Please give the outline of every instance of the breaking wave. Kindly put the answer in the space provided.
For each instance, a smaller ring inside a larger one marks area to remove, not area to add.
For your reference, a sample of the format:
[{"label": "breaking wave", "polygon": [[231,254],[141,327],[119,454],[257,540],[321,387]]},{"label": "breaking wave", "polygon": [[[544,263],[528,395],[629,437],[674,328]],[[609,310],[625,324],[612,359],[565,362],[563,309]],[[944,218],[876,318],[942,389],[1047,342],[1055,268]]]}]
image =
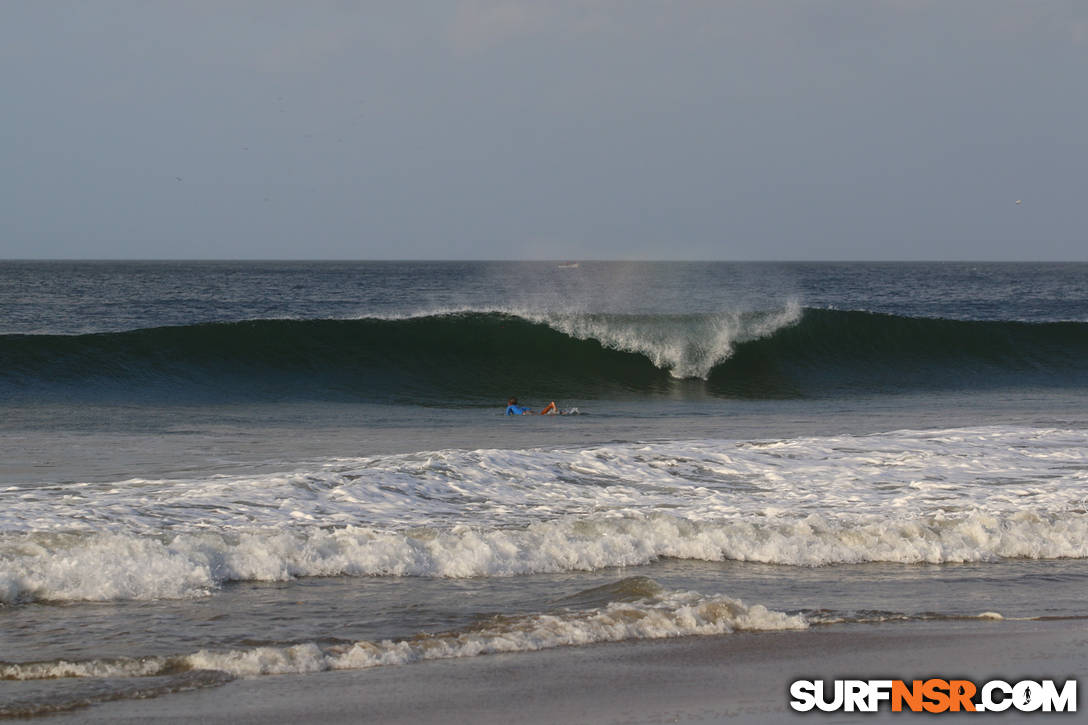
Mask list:
[{"label": "breaking wave", "polygon": [[259,320],[76,335],[0,335],[0,399],[59,397],[173,400],[210,399],[339,399],[431,405],[476,405],[504,398],[514,389],[526,396],[589,399],[625,394],[650,395],[674,392],[681,379],[698,380],[700,390],[712,395],[759,398],[833,395],[845,391],[976,387],[1008,384],[1081,385],[1088,381],[1088,323],[960,321],[802,308],[792,303],[776,310],[682,315],[564,314],[515,314],[507,312],[456,312],[391,319],[327,320]]},{"label": "breaking wave", "polygon": [[406,532],[360,527],[292,532],[263,531],[235,535],[184,533],[163,540],[132,535],[100,534],[59,537],[37,534],[3,542],[4,571],[0,574],[0,602],[184,598],[205,596],[228,581],[282,581],[309,576],[499,577],[641,565],[665,558],[713,561],[735,560],[797,566],[811,566],[871,562],[926,563],[986,562],[1009,558],[1088,558],[1088,516],[1081,514],[1054,515],[1024,512],[1011,515],[936,515],[903,519],[820,516],[758,520],[697,522],[662,514],[616,518],[571,518],[514,529],[422,529]]},{"label": "breaking wave", "polygon": [[658,639],[685,636],[726,634],[738,631],[798,630],[808,628],[804,618],[752,605],[724,595],[704,595],[697,592],[666,590],[652,580],[635,576],[591,593],[596,597],[610,600],[588,608],[561,608],[550,611],[518,615],[492,615],[461,629],[394,640],[299,644],[213,651],[206,650],[175,656],[16,663],[0,663],[0,680],[24,680],[73,678],[150,677],[195,670],[211,670],[238,676],[298,673],[407,664],[428,660],[467,657],[498,653],[526,652],[566,646],[636,639]]}]

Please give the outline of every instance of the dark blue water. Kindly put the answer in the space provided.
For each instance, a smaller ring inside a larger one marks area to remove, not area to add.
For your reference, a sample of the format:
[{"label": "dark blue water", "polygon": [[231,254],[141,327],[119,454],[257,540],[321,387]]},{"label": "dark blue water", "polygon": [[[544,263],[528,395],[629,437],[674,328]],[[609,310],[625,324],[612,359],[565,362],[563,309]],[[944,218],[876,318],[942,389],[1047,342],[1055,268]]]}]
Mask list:
[{"label": "dark blue water", "polygon": [[524,397],[577,400],[651,398],[789,399],[935,390],[1083,387],[1088,379],[1088,265],[819,265],[587,263],[574,268],[552,264],[444,263],[231,264],[227,263],[9,263],[0,268],[0,303],[4,334],[0,336],[0,401],[67,400],[156,404],[311,400],[454,407],[492,405],[517,390]]}]

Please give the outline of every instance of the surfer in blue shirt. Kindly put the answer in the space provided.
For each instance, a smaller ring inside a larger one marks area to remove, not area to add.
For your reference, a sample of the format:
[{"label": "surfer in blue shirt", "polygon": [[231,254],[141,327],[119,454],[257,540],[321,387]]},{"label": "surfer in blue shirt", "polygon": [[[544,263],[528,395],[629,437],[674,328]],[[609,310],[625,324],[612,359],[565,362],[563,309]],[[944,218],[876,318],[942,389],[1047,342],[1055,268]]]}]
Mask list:
[{"label": "surfer in blue shirt", "polygon": [[[516,397],[512,397],[508,399],[508,404],[504,415],[531,415],[535,413],[531,409],[519,405]],[[544,409],[540,411],[540,415],[557,414],[558,408],[553,400]]]}]

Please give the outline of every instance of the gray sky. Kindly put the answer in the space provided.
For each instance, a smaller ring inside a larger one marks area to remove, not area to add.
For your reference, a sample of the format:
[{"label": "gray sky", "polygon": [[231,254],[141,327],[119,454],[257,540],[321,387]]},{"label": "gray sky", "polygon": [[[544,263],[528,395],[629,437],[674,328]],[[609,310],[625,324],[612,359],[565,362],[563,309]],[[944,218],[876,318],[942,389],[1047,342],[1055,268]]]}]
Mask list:
[{"label": "gray sky", "polygon": [[1081,0],[715,0],[711,1],[535,0],[394,1],[198,0],[5,0],[0,8],[0,258],[185,258],[1026,259],[1088,260],[1088,3]]}]

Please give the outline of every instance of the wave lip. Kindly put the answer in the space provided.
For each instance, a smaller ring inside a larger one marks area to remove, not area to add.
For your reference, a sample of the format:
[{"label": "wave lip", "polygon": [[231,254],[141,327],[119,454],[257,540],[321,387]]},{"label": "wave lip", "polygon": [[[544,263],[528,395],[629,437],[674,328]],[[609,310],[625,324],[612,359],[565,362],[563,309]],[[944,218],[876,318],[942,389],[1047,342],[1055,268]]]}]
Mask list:
[{"label": "wave lip", "polygon": [[706,379],[712,370],[732,356],[737,345],[770,336],[777,330],[795,324],[801,317],[801,309],[797,301],[789,301],[783,309],[763,312],[731,311],[708,315],[615,315],[593,314],[553,314],[527,317],[579,340],[598,341],[604,348],[643,355],[657,368],[668,372],[672,377]]}]

